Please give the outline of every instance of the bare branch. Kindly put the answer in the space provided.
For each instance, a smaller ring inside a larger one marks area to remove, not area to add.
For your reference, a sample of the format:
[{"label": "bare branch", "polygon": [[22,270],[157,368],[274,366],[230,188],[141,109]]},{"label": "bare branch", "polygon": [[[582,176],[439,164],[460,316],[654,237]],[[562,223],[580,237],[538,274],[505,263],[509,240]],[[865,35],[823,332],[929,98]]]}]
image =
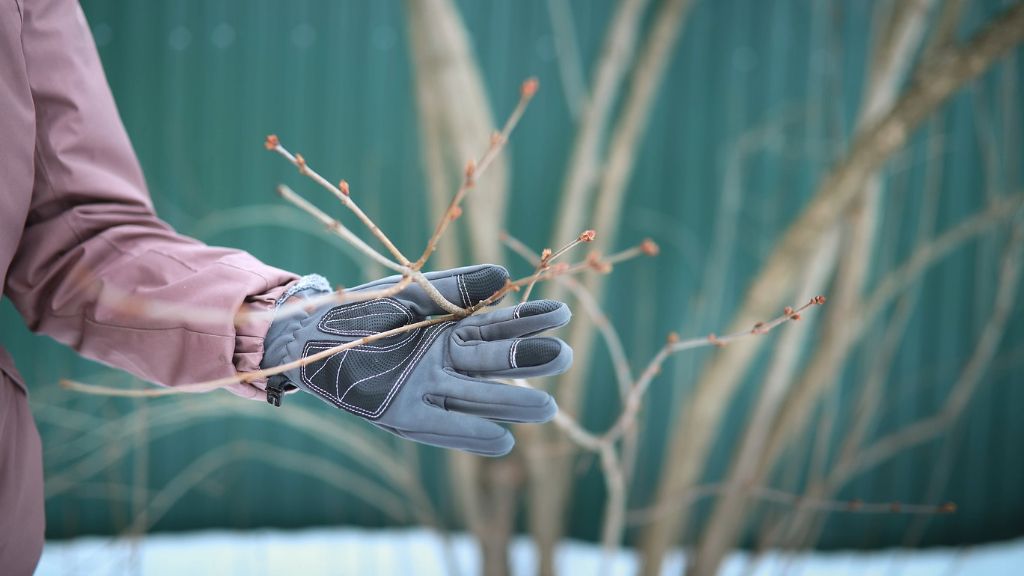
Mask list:
[{"label": "bare branch", "polygon": [[[785,234],[748,290],[747,295],[734,321],[734,326],[740,327],[776,308],[791,291],[796,274],[823,235],[846,209],[850,201],[863,191],[865,182],[894,151],[902,147],[915,127],[961,86],[985,71],[992,62],[1024,38],[1024,4],[1017,4],[1003,12],[966,44],[942,51],[936,58],[942,65],[930,65],[918,71],[911,85],[885,114],[858,134],[846,155],[822,181],[815,196]],[[703,372],[686,417],[677,424],[666,460],[691,463],[668,469],[659,489],[663,495],[693,484],[693,476],[700,467],[692,464],[704,459],[709,443],[709,438],[694,439],[692,431],[713,428],[759,350],[757,345],[741,347],[716,357]],[[657,524],[647,535],[645,554],[649,573],[658,570],[655,565],[678,532],[678,520],[673,518]]]},{"label": "bare branch", "polygon": [[286,185],[279,185],[277,189],[278,194],[284,199],[308,214],[323,225],[331,232],[337,235],[381,265],[385,267],[401,273],[405,270],[403,266],[389,259],[375,250],[364,242],[339,221],[331,217],[303,198]]},{"label": "bare branch", "polygon": [[[583,285],[570,276],[563,276],[556,279],[558,283],[566,287],[582,305],[601,334],[609,351],[609,355],[615,371],[621,398],[625,399],[631,389],[633,380],[633,373],[620,336],[603,311],[591,292]],[[504,244],[530,264],[537,265],[541,257],[519,240],[505,232],[501,237]],[[657,247],[652,241],[641,245],[647,247],[647,254],[652,256],[657,253]]]},{"label": "bare branch", "polygon": [[311,167],[301,155],[293,155],[281,145],[276,135],[269,135],[266,140],[265,145],[267,149],[276,152],[296,166],[300,174],[307,176],[334,195],[348,209],[355,214],[367,228],[388,250],[402,266],[409,266],[409,261],[393,243],[390,239],[359,207],[350,197],[349,186],[344,180],[337,186],[328,181]]},{"label": "bare branch", "polygon": [[262,460],[269,464],[311,476],[349,493],[387,514],[398,522],[407,519],[407,508],[393,494],[381,489],[378,485],[328,460],[281,448],[268,444],[250,441],[237,441],[217,447],[203,455],[180,472],[149,500],[145,509],[136,517],[128,531],[132,533],[141,533],[157,522],[187,492],[219,469],[243,459]]},{"label": "bare branch", "polygon": [[548,15],[552,26],[557,61],[567,106],[573,119],[578,119],[582,111],[589,107],[589,101],[578,44],[570,7],[567,0],[547,0]]},{"label": "bare branch", "polygon": [[428,319],[364,337],[360,339],[335,346],[288,363],[269,368],[247,372],[242,372],[232,376],[196,383],[179,385],[174,387],[150,389],[128,389],[91,385],[63,378],[59,384],[66,389],[89,394],[122,397],[155,397],[189,393],[197,393],[208,392],[231,384],[265,379],[270,376],[283,373],[329,357],[346,350],[410,331],[457,319],[454,315],[445,315]]},{"label": "bare branch", "polygon": [[590,202],[590,193],[600,171],[600,150],[624,79],[631,66],[644,15],[650,0],[625,0],[618,4],[616,11],[610,20],[611,26],[605,35],[601,55],[594,71],[594,83],[590,91],[591,97],[583,112],[566,175],[561,202],[558,212],[560,216],[553,238],[559,241],[583,227]]},{"label": "bare branch", "polygon": [[[993,230],[995,225],[1014,216],[1024,204],[1024,193],[1003,197],[985,210],[964,220],[953,228],[917,248],[907,262],[883,277],[856,314],[844,320],[844,344],[848,347],[859,341],[865,331],[884,309],[923,273],[953,250],[978,235]],[[772,431],[765,450],[765,462],[772,462],[776,460],[792,434],[804,427],[808,413],[806,409],[822,390],[821,386],[804,386],[799,382],[794,388],[797,394],[788,401],[786,407],[778,418],[778,424]],[[819,374],[828,370],[831,359],[820,353],[813,357],[805,372],[803,379],[816,382],[828,381]],[[843,354],[845,350],[836,348],[830,354]]]},{"label": "bare branch", "polygon": [[1000,273],[1000,277],[992,312],[970,359],[947,397],[944,408],[937,414],[884,437],[862,451],[858,457],[852,460],[851,467],[841,476],[849,477],[861,471],[869,469],[905,450],[929,439],[944,431],[960,415],[974,393],[997,350],[1016,302],[1017,289],[1020,283],[1021,269],[1024,264],[1024,225],[1018,224],[1014,229],[1012,237],[1004,255]]},{"label": "bare branch", "polygon": [[[867,502],[860,500],[833,500],[812,498],[805,494],[786,491],[769,487],[750,487],[748,496],[754,499],[786,506],[803,507],[809,510],[828,513],[879,514],[892,515],[938,515],[955,513],[957,508],[955,503],[949,502],[938,504],[891,502]],[[656,521],[660,518],[677,514],[683,509],[704,498],[722,495],[730,488],[724,483],[715,483],[695,486],[686,491],[684,495],[648,508],[633,510],[628,513],[628,521],[630,525],[641,525]]]},{"label": "bare branch", "polygon": [[[178,385],[173,387],[150,389],[128,389],[82,383],[63,378],[59,384],[66,389],[89,394],[122,397],[157,397],[188,393],[198,393],[207,392],[240,382],[250,382],[292,370],[329,357],[345,350],[440,323],[454,321],[473,314],[496,302],[506,295],[539,280],[548,280],[597,268],[601,269],[602,261],[589,261],[572,266],[552,268],[539,275],[532,274],[514,281],[507,281],[503,287],[487,298],[468,308],[458,308],[456,312],[447,315],[437,316],[351,341],[281,365],[249,372],[242,372],[232,376],[196,383]],[[420,272],[414,271],[414,276],[406,276],[393,286],[374,293],[399,292]],[[616,262],[639,255],[643,252],[630,249],[609,257]]]},{"label": "bare branch", "polygon": [[515,108],[500,131],[492,135],[489,146],[479,160],[469,162],[466,167],[461,185],[437,225],[422,254],[412,267],[417,270],[421,269],[432,253],[436,250],[438,241],[443,236],[451,222],[458,218],[461,214],[461,204],[468,191],[474,187],[476,182],[485,172],[503,148],[508,139],[538,88],[538,81],[532,78],[525,81],[521,87],[519,100]]},{"label": "bare branch", "polygon": [[521,298],[521,302],[527,302],[534,286],[542,273],[548,270],[551,264],[558,258],[583,243],[588,243],[593,241],[596,233],[592,230],[586,230],[577,237],[559,249],[553,252],[549,249],[545,249],[537,260],[536,263],[533,281],[528,284]]}]

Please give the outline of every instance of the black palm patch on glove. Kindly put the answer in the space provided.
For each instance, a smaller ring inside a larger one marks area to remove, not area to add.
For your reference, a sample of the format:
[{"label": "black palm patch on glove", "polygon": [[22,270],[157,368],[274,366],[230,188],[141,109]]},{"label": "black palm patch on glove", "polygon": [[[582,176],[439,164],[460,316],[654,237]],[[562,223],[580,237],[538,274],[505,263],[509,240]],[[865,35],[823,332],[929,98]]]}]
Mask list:
[{"label": "black palm patch on glove", "polygon": [[[426,350],[453,322],[447,322],[415,330],[352,348],[304,366],[301,371],[301,381],[324,399],[341,408],[369,419],[377,419],[387,408]],[[335,307],[328,311],[318,324],[318,329],[326,334],[358,338],[397,328],[418,320],[409,309],[392,299],[381,299],[369,302]],[[306,343],[303,352],[304,357],[338,346],[347,340],[313,340]]]}]

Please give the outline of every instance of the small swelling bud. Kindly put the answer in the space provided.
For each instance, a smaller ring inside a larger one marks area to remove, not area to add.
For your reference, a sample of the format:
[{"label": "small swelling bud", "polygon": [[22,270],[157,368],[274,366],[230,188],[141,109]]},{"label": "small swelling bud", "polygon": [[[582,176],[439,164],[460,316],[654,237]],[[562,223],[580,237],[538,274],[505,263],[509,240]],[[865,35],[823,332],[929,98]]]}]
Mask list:
[{"label": "small swelling bud", "polygon": [[660,247],[652,240],[648,238],[643,240],[640,246],[641,251],[646,255],[652,257],[657,255],[660,251]]},{"label": "small swelling bud", "polygon": [[452,221],[457,219],[461,216],[463,212],[462,208],[458,206],[455,206],[450,209],[448,217]]},{"label": "small swelling bud", "polygon": [[339,189],[344,196],[349,196],[350,194],[349,183],[345,180],[341,180],[339,183]]},{"label": "small swelling bud", "polygon": [[467,163],[464,170],[464,175],[467,182],[471,182],[473,181],[476,169],[476,165],[475,161],[471,159]]},{"label": "small swelling bud", "polygon": [[306,166],[306,162],[304,158],[301,154],[297,153],[294,155],[295,159],[295,163],[298,168],[300,172],[304,170]]},{"label": "small swelling bud", "polygon": [[680,338],[678,334],[673,331],[668,334],[666,340],[667,344],[671,345],[679,342]]},{"label": "small swelling bud", "polygon": [[587,266],[599,273],[605,274],[610,273],[612,269],[612,265],[602,260],[600,253],[595,251],[588,254],[586,261]]},{"label": "small swelling bud", "polygon": [[595,239],[596,235],[596,231],[592,230],[587,230],[581,233],[578,239],[581,242],[587,243],[591,242]]},{"label": "small swelling bud", "polygon": [[539,87],[539,82],[537,78],[532,77],[523,82],[521,89],[521,97],[525,99],[530,99],[535,95]]},{"label": "small swelling bud", "polygon": [[267,150],[272,150],[276,149],[279,145],[279,140],[277,136],[273,134],[271,134],[266,137],[264,145]]}]

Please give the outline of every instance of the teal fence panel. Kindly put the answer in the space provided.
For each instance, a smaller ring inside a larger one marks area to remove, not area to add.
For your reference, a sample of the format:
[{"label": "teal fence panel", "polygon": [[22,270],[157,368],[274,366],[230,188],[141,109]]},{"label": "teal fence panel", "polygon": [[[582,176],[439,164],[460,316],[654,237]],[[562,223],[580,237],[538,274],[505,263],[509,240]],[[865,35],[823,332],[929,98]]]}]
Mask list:
[{"label": "teal fence panel", "polygon": [[[159,214],[182,232],[213,244],[239,247],[282,269],[322,273],[340,284],[353,285],[373,275],[361,259],[276,198],[273,186],[283,181],[313,197],[313,187],[261,146],[265,135],[274,132],[331,178],[346,178],[368,212],[410,252],[420,246],[431,230],[404,10],[399,1],[166,0],[158,3],[85,0],[83,4],[123,118],[144,169]],[[823,173],[846,146],[858,110],[870,40],[871,2],[697,2],[677,46],[640,148],[619,235],[623,247],[650,235],[663,246],[660,258],[620,267],[605,300],[636,365],[651,357],[670,330],[693,336],[723,329],[779,235],[800,211]],[[42,336],[31,335],[6,300],[0,309],[4,345],[10,348],[32,389],[32,401],[46,446],[48,536],[118,533],[130,526],[140,507],[204,454],[231,441],[256,439],[322,457],[360,473],[366,464],[337,458],[336,453],[264,416],[187,416],[203,399],[119,400],[72,394],[55,385],[63,377],[128,385],[130,378],[86,361]],[[950,434],[913,450],[849,484],[841,496],[869,500],[955,500],[959,513],[930,519],[923,544],[958,544],[1011,537],[1024,533],[1024,470],[1019,447],[1024,440],[1024,323],[1018,298],[1013,319],[978,392]],[[544,2],[465,2],[458,4],[474,46],[496,118],[512,110],[520,80],[535,74],[543,87],[509,145],[511,190],[507,229],[538,248],[549,241],[575,127],[559,77],[551,22]],[[887,187],[875,274],[908,256],[919,220],[930,138],[943,138],[942,181],[937,227],[944,230],[984,205],[987,190],[1020,191],[1022,113],[1005,99],[1022,100],[1006,77],[1022,77],[1020,49],[941,108],[942,130],[923,129],[885,168]],[[920,298],[890,377],[877,434],[937,411],[974,345],[991,306],[1004,232],[965,245],[924,277]],[[200,479],[151,524],[154,530],[346,524],[381,526],[396,523],[374,506],[322,481],[263,461],[239,460]],[[670,428],[711,350],[675,360],[651,390],[631,507],[651,504]],[[729,255],[724,290],[707,301],[700,296],[731,149],[745,131],[779,121],[780,142],[749,154],[741,164],[742,188],[735,248]],[[899,545],[914,518],[838,515],[827,523],[822,547]],[[589,82],[614,6],[612,1],[570,2],[585,77]],[[569,527],[572,537],[597,537],[604,492],[596,465],[582,463],[576,481]],[[723,477],[757,394],[749,384],[732,404],[706,472],[708,482]],[[608,362],[599,356],[583,367],[590,373],[585,424],[600,430],[618,410]],[[431,497],[450,522],[456,517],[442,451],[421,447],[418,466]],[[872,349],[861,347],[831,401],[845,407],[872,360]],[[1016,135],[1016,147],[999,148],[997,167],[985,167],[979,122]],[[991,0],[967,3],[962,30],[970,33],[1005,3]],[[324,417],[350,418],[308,398],[288,399]],[[932,495],[929,486],[938,462],[951,469],[946,486]],[[158,425],[125,432],[126,416],[141,411]],[[816,313],[798,329],[815,330]],[[697,507],[701,518],[711,510],[707,501]]]}]

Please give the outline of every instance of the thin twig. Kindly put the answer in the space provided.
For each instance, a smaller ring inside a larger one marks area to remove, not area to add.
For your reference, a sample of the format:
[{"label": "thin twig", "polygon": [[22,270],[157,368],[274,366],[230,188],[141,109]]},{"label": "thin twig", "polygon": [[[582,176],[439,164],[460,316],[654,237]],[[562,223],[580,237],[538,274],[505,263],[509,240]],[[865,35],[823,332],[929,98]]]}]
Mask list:
[{"label": "thin twig", "polygon": [[[633,371],[623,345],[621,337],[604,312],[594,296],[584,285],[570,276],[563,276],[555,280],[566,287],[576,298],[590,316],[595,325],[601,333],[609,352],[616,375],[621,398],[624,400],[628,394],[633,382]],[[502,242],[511,250],[531,264],[536,265],[541,257],[521,241],[507,233],[502,233]],[[656,253],[656,249],[647,253]],[[649,246],[655,246],[652,241]]]},{"label": "thin twig", "polygon": [[538,89],[538,81],[532,78],[525,81],[521,87],[519,100],[514,110],[505,123],[501,131],[492,135],[489,146],[477,162],[471,161],[467,164],[461,184],[445,212],[440,219],[421,256],[411,267],[417,270],[421,269],[435,250],[440,239],[444,234],[451,222],[458,218],[462,211],[461,204],[467,192],[475,186],[475,182],[482,176],[506,143],[512,131],[518,123],[530,101]]},{"label": "thin twig", "polygon": [[812,307],[824,304],[826,299],[822,296],[818,296],[796,309],[787,307],[783,314],[769,321],[756,323],[751,329],[722,336],[711,334],[705,337],[680,340],[672,333],[662,348],[652,359],[635,384],[627,400],[625,409],[616,422],[605,434],[606,438],[614,440],[621,436],[633,426],[643,398],[653,379],[660,373],[662,364],[670,355],[686,350],[711,346],[723,347],[738,340],[755,335],[762,335],[787,322],[800,320],[802,312]]},{"label": "thin twig", "polygon": [[[1024,4],[1016,4],[995,15],[969,41],[938,53],[942,65],[921,67],[897,101],[877,122],[861,131],[849,146],[848,151],[821,180],[813,197],[776,244],[761,270],[747,288],[746,295],[735,316],[741,326],[777,307],[791,292],[796,274],[825,233],[862,191],[864,183],[894,152],[903,147],[918,125],[963,85],[987,70],[993,61],[1018,44],[1024,36]],[[666,469],[658,489],[664,495],[693,484],[703,467],[695,462],[705,460],[714,436],[715,427],[757,355],[759,346],[750,346],[720,355],[704,369],[686,414],[672,432],[665,459],[679,464]],[[682,518],[668,517],[645,534],[644,560],[650,573],[657,572],[659,559],[676,539],[681,529]]]},{"label": "thin twig", "polygon": [[1015,299],[1020,280],[1024,257],[1024,224],[1018,224],[1014,229],[1003,258],[998,285],[991,314],[968,362],[956,383],[951,390],[941,411],[930,417],[907,426],[880,439],[860,452],[859,456],[852,461],[850,469],[843,474],[847,478],[859,472],[870,468],[900,452],[929,439],[946,429],[964,410],[976,389],[996,352],[1015,304]]},{"label": "thin twig", "polygon": [[270,376],[283,373],[329,357],[340,352],[417,329],[455,320],[455,315],[445,315],[428,319],[364,337],[358,340],[347,342],[281,365],[254,371],[242,372],[232,376],[196,383],[179,385],[174,387],[150,389],[127,389],[86,384],[67,379],[60,380],[60,385],[67,389],[89,394],[122,397],[152,397],[167,396],[185,393],[199,393],[212,391],[235,383],[266,379]]},{"label": "thin twig", "polygon": [[388,250],[402,266],[409,266],[409,261],[382,230],[374,223],[350,197],[348,185],[345,181],[341,182],[340,187],[331,183],[309,166],[305,159],[299,154],[294,155],[281,145],[277,136],[269,135],[266,140],[265,145],[267,149],[276,152],[296,166],[300,174],[308,176],[315,182],[329,191],[347,208],[354,213],[371,232]]},{"label": "thin twig", "polygon": [[552,26],[556,58],[558,64],[567,106],[573,119],[578,119],[581,111],[589,107],[589,100],[578,43],[570,7],[567,0],[547,0],[547,5],[549,18]]},{"label": "thin twig", "polygon": [[[329,357],[342,351],[415,330],[450,321],[455,321],[473,314],[498,301],[510,292],[517,291],[535,280],[533,274],[513,281],[507,281],[505,285],[490,296],[467,308],[459,308],[459,312],[434,317],[364,337],[358,340],[348,342],[281,365],[248,372],[241,372],[236,375],[202,382],[178,385],[173,387],[148,389],[128,389],[88,384],[68,379],[60,379],[60,385],[66,389],[89,394],[120,397],[153,397],[168,396],[185,393],[202,393],[222,388],[231,384],[265,379],[270,376],[283,373]],[[547,280],[588,270],[591,266],[573,266],[561,268],[552,268],[540,276],[540,280]],[[395,285],[385,290],[395,290]],[[408,280],[404,277],[400,283]]]},{"label": "thin twig", "polygon": [[[767,502],[790,506],[802,506],[809,510],[834,513],[927,515],[956,513],[957,507],[952,501],[938,504],[891,502],[866,502],[857,499],[845,500],[813,499],[801,494],[768,487],[754,487],[749,489],[749,497]],[[627,518],[629,525],[642,525],[655,521],[660,518],[678,513],[682,509],[701,499],[725,493],[731,488],[725,482],[694,486],[681,497],[646,508],[629,511]]]},{"label": "thin twig", "polygon": [[278,194],[284,199],[308,214],[322,224],[331,232],[339,236],[378,263],[387,268],[400,272],[404,270],[403,266],[389,259],[368,245],[339,221],[331,217],[296,193],[289,187],[282,184],[277,187]]},{"label": "thin twig", "polygon": [[588,230],[583,232],[574,239],[559,249],[553,252],[549,249],[545,249],[537,260],[533,280],[526,287],[521,298],[521,302],[525,302],[528,300],[533,288],[540,276],[542,272],[546,271],[555,260],[568,252],[580,244],[592,242],[596,233],[592,230]]},{"label": "thin twig", "polygon": [[[338,235],[369,256],[375,261],[386,267],[408,276],[423,289],[431,300],[447,312],[453,314],[459,314],[462,309],[449,301],[440,293],[418,269],[411,268],[408,264],[408,260],[398,252],[400,264],[387,258],[366,244],[340,222],[326,214],[284,185],[280,185],[277,192],[285,199],[309,214],[326,226],[328,230]],[[307,168],[307,173],[315,176],[315,180],[324,182],[327,187],[334,188],[315,172]],[[287,158],[292,157],[284,148],[277,144],[275,149]],[[378,237],[386,240],[387,236],[374,225],[372,229],[379,233]],[[341,194],[342,198],[348,199],[347,195]],[[360,210],[359,214],[365,215]]]}]

